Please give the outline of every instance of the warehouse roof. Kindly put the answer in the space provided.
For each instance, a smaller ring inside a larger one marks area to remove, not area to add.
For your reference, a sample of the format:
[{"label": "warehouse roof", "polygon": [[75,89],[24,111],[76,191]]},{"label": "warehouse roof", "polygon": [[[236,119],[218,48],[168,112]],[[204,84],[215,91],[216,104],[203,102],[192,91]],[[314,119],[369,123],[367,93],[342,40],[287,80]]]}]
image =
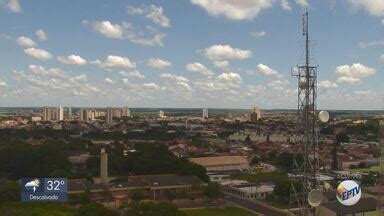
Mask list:
[{"label": "warehouse roof", "polygon": [[216,166],[225,165],[244,164],[248,164],[248,162],[244,157],[240,156],[219,156],[215,157],[206,157],[194,158],[190,158],[191,161],[200,165],[205,166]]}]

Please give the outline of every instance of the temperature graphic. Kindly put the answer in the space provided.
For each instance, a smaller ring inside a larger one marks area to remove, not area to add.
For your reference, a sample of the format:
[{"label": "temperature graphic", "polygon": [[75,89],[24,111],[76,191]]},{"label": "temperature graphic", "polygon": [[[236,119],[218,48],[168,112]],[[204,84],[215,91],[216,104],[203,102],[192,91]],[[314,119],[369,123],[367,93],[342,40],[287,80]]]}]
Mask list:
[{"label": "temperature graphic", "polygon": [[60,202],[67,201],[67,178],[25,178],[21,180],[21,200],[31,202]]}]

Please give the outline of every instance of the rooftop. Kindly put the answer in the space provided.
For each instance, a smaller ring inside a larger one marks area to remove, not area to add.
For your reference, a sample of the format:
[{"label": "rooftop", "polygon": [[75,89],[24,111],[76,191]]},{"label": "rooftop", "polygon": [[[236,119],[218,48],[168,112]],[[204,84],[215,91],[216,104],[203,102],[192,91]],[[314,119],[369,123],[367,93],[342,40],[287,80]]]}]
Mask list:
[{"label": "rooftop", "polygon": [[238,156],[219,156],[215,157],[206,157],[194,158],[190,158],[191,161],[195,163],[199,164],[203,166],[214,166],[240,164],[248,164],[248,162],[244,157]]}]

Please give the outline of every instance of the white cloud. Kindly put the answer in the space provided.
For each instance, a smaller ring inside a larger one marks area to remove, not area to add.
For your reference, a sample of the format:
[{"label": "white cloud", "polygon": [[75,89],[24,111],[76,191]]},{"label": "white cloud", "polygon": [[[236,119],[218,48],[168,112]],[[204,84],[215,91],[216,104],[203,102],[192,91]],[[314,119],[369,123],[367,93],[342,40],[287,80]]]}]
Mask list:
[{"label": "white cloud", "polygon": [[381,61],[384,61],[384,54],[381,54],[380,57],[379,57]]},{"label": "white cloud", "polygon": [[20,5],[18,1],[19,0],[0,0],[0,4],[1,4],[9,11],[13,13],[20,13],[22,10]]},{"label": "white cloud", "polygon": [[146,78],[145,77],[145,75],[141,74],[138,70],[134,70],[134,71],[128,73],[124,71],[120,71],[119,73],[121,73],[119,74],[125,77],[132,77],[142,79]]},{"label": "white cloud", "polygon": [[160,78],[167,79],[176,80],[174,81],[183,82],[189,82],[189,81],[186,77],[180,76],[173,74],[167,73],[163,73],[165,74],[160,74]]},{"label": "white cloud", "polygon": [[48,38],[46,34],[43,30],[44,29],[38,29],[35,33],[39,41],[46,41]]},{"label": "white cloud", "polygon": [[73,76],[70,72],[67,72],[58,68],[45,68],[41,66],[35,65],[29,65],[29,74],[22,71],[13,71],[12,77],[21,87],[18,92],[23,92],[23,96],[28,97],[39,98],[39,97],[43,100],[49,96],[51,101],[53,98],[62,97],[67,97],[71,98],[71,102],[73,100],[72,96],[67,94],[71,94],[77,96],[84,96],[93,93],[100,92],[99,88],[89,83],[86,75],[82,74],[77,76]]},{"label": "white cloud", "polygon": [[250,33],[251,35],[252,36],[256,38],[260,38],[265,36],[266,34],[266,32],[265,31],[261,31],[259,32],[254,32]]},{"label": "white cloud", "polygon": [[110,84],[115,84],[115,81],[111,79],[108,77],[107,76],[104,80],[105,83]]},{"label": "white cloud", "polygon": [[[167,35],[150,26],[146,26],[146,34],[142,30],[138,30],[130,23],[124,21],[121,25],[117,24],[114,24],[109,21],[97,21],[92,24],[93,30],[106,37],[109,38],[125,40],[125,39],[130,41],[133,43],[142,45],[147,46],[163,46],[163,40],[165,37]],[[83,20],[83,24],[88,25],[89,23],[88,21],[84,22]]]},{"label": "white cloud", "polygon": [[102,62],[99,60],[97,60],[93,62],[90,63],[95,64],[102,68],[110,69],[119,68],[134,68],[136,67],[136,63],[130,60],[129,58],[125,57],[110,55],[104,60],[106,61]]},{"label": "white cloud", "polygon": [[239,1],[229,0],[191,0],[192,3],[199,6],[207,11],[210,15],[215,16],[223,16],[229,19],[234,20],[252,20],[263,10],[271,7],[274,1],[275,0],[243,0]]},{"label": "white cloud", "polygon": [[270,76],[279,75],[279,72],[273,69],[266,65],[262,64],[258,64],[256,70],[259,73],[266,76]]},{"label": "white cloud", "polygon": [[150,82],[152,83],[145,83],[141,85],[146,89],[153,90],[159,89],[159,87],[156,83]]},{"label": "white cloud", "polygon": [[115,38],[122,39],[123,37],[123,30],[121,26],[117,24],[113,24],[109,21],[97,21],[93,23],[93,29],[97,32],[109,38]]},{"label": "white cloud", "polygon": [[163,46],[163,41],[166,36],[166,34],[161,32],[154,28],[150,26],[147,26],[146,28],[149,33],[152,36],[150,37],[144,37],[142,32],[136,33],[136,30],[132,28],[127,33],[127,37],[132,43],[139,44],[145,46]]},{"label": "white cloud", "polygon": [[215,74],[212,71],[207,68],[202,64],[198,62],[194,62],[194,63],[187,64],[186,66],[186,70],[192,72],[197,72],[202,74],[206,76],[212,76]]},{"label": "white cloud", "polygon": [[172,64],[172,63],[166,60],[163,60],[158,58],[154,59],[156,58],[150,58],[147,63],[148,66],[154,68],[160,69],[171,66]]},{"label": "white cloud", "polygon": [[32,48],[25,49],[24,52],[28,55],[34,58],[41,60],[48,60],[52,59],[52,55],[48,52],[44,50],[35,48],[32,47]]},{"label": "white cloud", "polygon": [[214,45],[210,47],[198,52],[203,53],[201,54],[212,61],[216,61],[237,60],[241,60],[249,58],[252,56],[252,52],[249,50],[243,50],[236,48],[232,48],[231,46],[227,45]]},{"label": "white cloud", "polygon": [[44,76],[54,77],[61,78],[68,77],[68,73],[58,68],[46,68],[42,66],[36,65],[29,65],[28,68],[30,71],[37,75]]},{"label": "white cloud", "polygon": [[236,73],[230,72],[228,73],[224,73],[220,74],[217,78],[219,78],[217,79],[223,81],[232,82],[238,84],[240,84],[242,81],[242,79],[240,75]]},{"label": "white cloud", "polygon": [[363,9],[367,11],[370,14],[374,16],[384,16],[384,5],[382,0],[348,0],[348,1],[352,6],[355,9]]},{"label": "white cloud", "polygon": [[328,80],[323,80],[325,81],[321,81],[318,83],[318,87],[321,88],[326,89],[337,88],[337,84],[335,83],[333,83]]},{"label": "white cloud", "polygon": [[150,20],[154,23],[159,25],[163,27],[170,27],[170,21],[168,17],[164,14],[162,6],[150,5],[149,6],[137,7],[128,6],[127,13],[130,14],[135,14],[144,15],[145,17],[146,18]]},{"label": "white cloud", "polygon": [[287,89],[287,85],[290,83],[286,80],[272,80],[274,81],[270,81],[267,85],[267,86],[270,90],[271,88],[275,90],[283,90]]},{"label": "white cloud", "polygon": [[0,34],[0,40],[8,40],[12,38],[12,37],[6,34]]},{"label": "white cloud", "polygon": [[337,67],[335,72],[343,76],[358,78],[362,78],[374,75],[375,73],[376,75],[376,70],[373,68],[368,67],[363,65],[359,63],[355,63],[350,66],[348,65],[342,65]]},{"label": "white cloud", "polygon": [[355,63],[350,66],[348,65],[341,65],[336,68],[336,73],[340,75],[340,76],[337,80],[337,82],[341,83],[354,84],[358,84],[362,83],[362,78],[368,77],[373,75],[376,74],[376,69],[365,66],[359,63]]},{"label": "white cloud", "polygon": [[372,41],[364,42],[360,42],[359,45],[361,48],[365,48],[373,46],[384,46],[384,40],[380,40],[376,41]]},{"label": "white cloud", "polygon": [[192,89],[188,83],[184,82],[177,82],[176,84],[184,90],[187,91],[192,91]]},{"label": "white cloud", "polygon": [[281,7],[284,9],[282,10],[291,11],[292,9],[288,0],[281,0]]},{"label": "white cloud", "polygon": [[214,61],[212,62],[214,66],[214,67],[221,68],[225,68],[229,67],[229,61],[225,60],[226,61]]},{"label": "white cloud", "polygon": [[19,37],[18,37],[16,41],[18,45],[28,48],[37,46],[37,43],[30,38],[22,36],[21,36]]},{"label": "white cloud", "polygon": [[361,84],[361,82],[362,82],[360,78],[349,77],[345,76],[342,76],[338,78],[337,81],[337,82],[341,83],[354,84]]},{"label": "white cloud", "polygon": [[57,59],[60,63],[66,64],[77,65],[84,65],[88,62],[86,60],[77,55],[70,55],[66,57],[60,56],[58,56]]},{"label": "white cloud", "polygon": [[0,87],[7,87],[7,84],[4,80],[0,79]]},{"label": "white cloud", "polygon": [[353,92],[355,96],[356,95],[360,100],[360,97],[364,97],[372,95],[372,92],[368,90],[357,90]]},{"label": "white cloud", "polygon": [[301,6],[304,7],[308,7],[309,5],[308,1],[306,0],[296,0],[296,3]]}]

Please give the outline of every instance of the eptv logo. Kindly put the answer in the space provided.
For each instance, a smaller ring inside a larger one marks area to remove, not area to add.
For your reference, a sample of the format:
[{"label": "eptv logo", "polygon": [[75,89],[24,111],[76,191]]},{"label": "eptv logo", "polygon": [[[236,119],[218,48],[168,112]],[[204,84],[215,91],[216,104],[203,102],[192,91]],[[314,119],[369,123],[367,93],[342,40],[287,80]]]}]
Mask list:
[{"label": "eptv logo", "polygon": [[354,181],[350,180],[347,180],[340,183],[337,188],[336,195],[337,200],[342,204],[346,206],[351,206],[355,204],[360,200],[361,196],[361,189],[359,185]]}]

